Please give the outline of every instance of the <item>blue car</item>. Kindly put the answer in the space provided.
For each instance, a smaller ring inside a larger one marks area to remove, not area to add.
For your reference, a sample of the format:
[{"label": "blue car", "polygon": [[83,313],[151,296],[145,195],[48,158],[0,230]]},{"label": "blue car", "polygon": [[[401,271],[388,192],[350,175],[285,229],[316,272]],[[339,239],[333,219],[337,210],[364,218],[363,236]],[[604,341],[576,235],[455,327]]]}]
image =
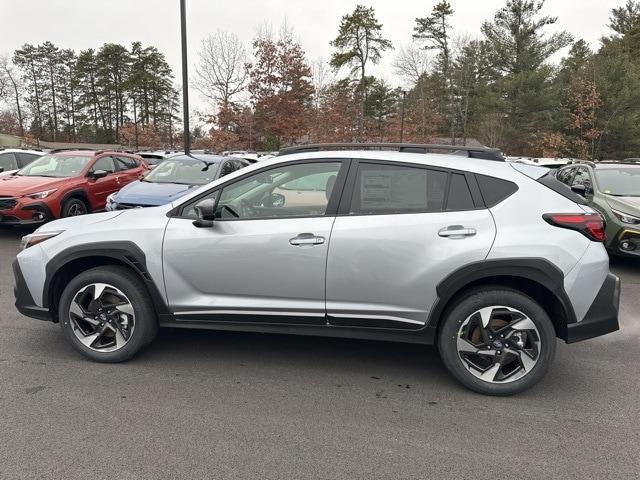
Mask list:
[{"label": "blue car", "polygon": [[177,154],[162,161],[139,181],[132,182],[107,198],[106,211],[145,207],[157,206],[172,202],[186,194],[192,189],[211,182],[250,164],[250,162],[244,159],[204,154],[187,155]]}]

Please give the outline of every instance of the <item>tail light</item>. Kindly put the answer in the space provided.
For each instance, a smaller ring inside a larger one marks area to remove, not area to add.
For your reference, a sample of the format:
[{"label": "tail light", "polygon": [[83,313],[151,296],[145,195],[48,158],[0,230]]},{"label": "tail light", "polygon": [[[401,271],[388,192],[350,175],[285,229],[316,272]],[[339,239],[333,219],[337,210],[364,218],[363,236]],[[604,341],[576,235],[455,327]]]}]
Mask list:
[{"label": "tail light", "polygon": [[588,214],[557,214],[544,214],[543,219],[548,223],[554,226],[565,228],[577,231],[581,233],[591,240],[599,242],[603,242],[606,238],[605,227],[605,222],[602,216],[598,213]]}]

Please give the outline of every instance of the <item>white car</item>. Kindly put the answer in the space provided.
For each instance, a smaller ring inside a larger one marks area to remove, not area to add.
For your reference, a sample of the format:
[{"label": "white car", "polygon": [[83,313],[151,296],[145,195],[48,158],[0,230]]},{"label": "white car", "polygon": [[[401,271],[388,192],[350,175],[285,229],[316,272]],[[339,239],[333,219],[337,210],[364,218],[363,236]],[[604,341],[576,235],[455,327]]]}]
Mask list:
[{"label": "white car", "polygon": [[43,152],[38,150],[32,150],[17,148],[0,148],[0,175],[8,175],[26,166],[33,161],[43,155]]}]

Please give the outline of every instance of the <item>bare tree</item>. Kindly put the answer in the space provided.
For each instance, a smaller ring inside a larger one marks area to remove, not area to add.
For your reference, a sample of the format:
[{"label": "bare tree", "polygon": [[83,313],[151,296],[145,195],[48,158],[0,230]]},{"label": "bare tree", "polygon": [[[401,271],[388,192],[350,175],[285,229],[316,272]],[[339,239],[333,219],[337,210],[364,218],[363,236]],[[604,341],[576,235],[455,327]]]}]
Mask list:
[{"label": "bare tree", "polygon": [[312,74],[312,81],[314,88],[313,100],[316,111],[320,108],[322,96],[328,86],[333,82],[334,78],[333,71],[328,62],[327,62],[321,57],[311,64]]},{"label": "bare tree", "polygon": [[219,30],[214,34],[210,35],[202,41],[201,49],[199,53],[200,63],[196,68],[194,87],[205,97],[213,102],[216,108],[228,110],[237,94],[243,91],[248,82],[247,57],[247,52],[240,40],[234,33]]},{"label": "bare tree", "polygon": [[411,86],[417,84],[423,75],[428,72],[431,65],[428,50],[419,47],[412,43],[406,46],[401,46],[399,51],[393,63],[395,73]]},{"label": "bare tree", "polygon": [[22,111],[20,101],[20,90],[19,77],[13,69],[12,65],[7,56],[0,56],[0,100],[4,100],[8,102],[10,97],[15,102],[16,112],[17,113],[21,136],[24,136],[24,124]]}]

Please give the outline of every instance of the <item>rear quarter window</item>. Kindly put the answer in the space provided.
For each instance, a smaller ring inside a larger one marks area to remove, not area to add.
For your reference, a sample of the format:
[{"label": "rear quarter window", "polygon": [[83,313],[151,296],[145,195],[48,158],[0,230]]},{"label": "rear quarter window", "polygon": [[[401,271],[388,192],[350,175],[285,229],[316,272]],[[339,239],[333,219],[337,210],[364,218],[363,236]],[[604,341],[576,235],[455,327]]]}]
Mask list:
[{"label": "rear quarter window", "polygon": [[476,174],[476,178],[484,201],[487,207],[492,207],[502,202],[518,190],[518,186],[514,183],[506,180],[484,175]]},{"label": "rear quarter window", "polygon": [[545,186],[550,189],[568,199],[580,205],[588,205],[588,204],[585,198],[572,191],[570,187],[560,181],[554,176],[550,172],[538,179],[537,181]]}]

